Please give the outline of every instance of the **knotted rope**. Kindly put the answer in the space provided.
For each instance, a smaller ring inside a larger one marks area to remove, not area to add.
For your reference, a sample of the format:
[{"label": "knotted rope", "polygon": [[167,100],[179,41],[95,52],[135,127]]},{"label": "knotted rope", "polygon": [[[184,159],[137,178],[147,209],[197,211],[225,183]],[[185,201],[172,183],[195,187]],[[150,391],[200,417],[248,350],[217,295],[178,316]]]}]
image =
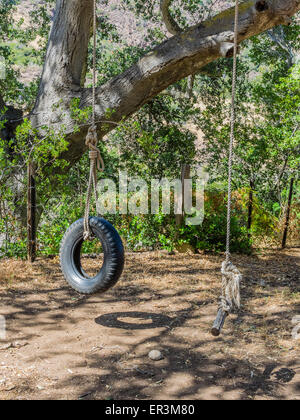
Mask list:
[{"label": "knotted rope", "polygon": [[230,262],[223,261],[221,269],[222,277],[222,295],[220,298],[220,308],[225,312],[230,313],[234,309],[240,309],[240,283],[242,279],[242,276],[237,267]]},{"label": "knotted rope", "polygon": [[233,154],[233,150],[235,135],[236,111],[235,113],[236,97],[237,71],[238,36],[239,1],[236,0],[235,8],[234,31],[234,43],[233,66],[232,96],[231,99],[231,126],[229,152],[228,185],[227,221],[226,255],[226,260],[223,262],[221,270],[222,276],[222,295],[220,298],[220,309],[229,314],[235,308],[240,308],[240,283],[242,279],[242,276],[238,269],[230,262],[230,249],[231,227],[232,190],[232,176]]},{"label": "knotted rope", "polygon": [[92,186],[96,202],[96,206],[97,214],[99,214],[98,202],[97,181],[97,170],[104,172],[104,162],[101,155],[99,148],[97,147],[98,139],[95,124],[89,128],[85,143],[89,148],[90,170],[88,187],[87,192],[85,212],[84,219],[84,240],[92,239],[92,233],[89,224],[89,220],[90,206],[92,194]]},{"label": "knotted rope", "polygon": [[89,223],[90,204],[93,190],[95,196],[97,213],[99,214],[97,184],[97,170],[104,171],[104,163],[99,148],[97,147],[98,141],[96,126],[95,107],[96,109],[96,47],[97,35],[96,4],[96,0],[94,0],[93,17],[93,78],[92,101],[92,124],[88,131],[85,143],[89,148],[90,170],[88,187],[87,191],[86,204],[84,218],[84,234],[83,236],[84,240],[92,239],[92,234]]}]

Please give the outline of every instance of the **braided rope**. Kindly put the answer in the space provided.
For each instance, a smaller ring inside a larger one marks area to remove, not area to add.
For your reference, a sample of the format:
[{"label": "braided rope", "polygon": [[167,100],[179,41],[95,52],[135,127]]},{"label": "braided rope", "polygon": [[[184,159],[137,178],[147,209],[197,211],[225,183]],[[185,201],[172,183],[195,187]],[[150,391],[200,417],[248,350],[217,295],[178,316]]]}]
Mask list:
[{"label": "braided rope", "polygon": [[225,260],[222,264],[221,272],[222,274],[222,295],[220,298],[220,308],[225,312],[230,313],[234,309],[240,309],[240,283],[242,279],[242,276],[237,267],[230,262],[228,264]]},{"label": "braided rope", "polygon": [[92,122],[93,126],[95,125],[95,121],[96,119],[95,115],[96,97],[96,57],[97,37],[97,19],[96,12],[97,8],[96,4],[96,0],[94,0],[93,9],[93,84],[92,91],[93,89],[92,96]]},{"label": "braided rope", "polygon": [[96,203],[96,208],[97,214],[100,214],[99,208],[97,188],[97,170],[104,171],[104,163],[99,149],[97,146],[98,140],[96,128],[96,82],[97,84],[96,75],[96,58],[97,36],[97,17],[96,13],[97,9],[96,4],[96,0],[94,0],[93,7],[93,76],[92,99],[92,124],[88,131],[85,143],[89,148],[90,169],[88,186],[87,191],[86,203],[84,217],[84,232],[83,236],[84,240],[90,240],[93,236],[90,228],[89,221],[90,207],[92,192],[94,192]]},{"label": "braided rope", "polygon": [[235,109],[236,93],[237,71],[237,59],[238,37],[238,21],[239,13],[238,4],[238,0],[236,0],[235,12],[234,31],[234,44],[233,67],[232,95],[231,100],[231,129],[230,134],[229,157],[228,180],[228,193],[227,216],[227,228],[226,251],[226,262],[228,263],[230,259],[230,247],[231,225],[231,216],[232,194],[232,175],[233,153],[233,148],[235,137],[235,122],[236,116]]},{"label": "braided rope", "polygon": [[228,176],[228,192],[227,215],[227,225],[226,248],[226,259],[222,265],[222,295],[220,298],[220,307],[225,312],[230,313],[234,307],[239,308],[240,306],[240,283],[242,276],[238,270],[230,261],[230,250],[231,228],[232,191],[232,176],[233,156],[233,152],[235,137],[236,109],[235,111],[236,99],[237,71],[238,36],[239,4],[239,0],[236,0],[235,7],[234,30],[234,43],[233,66],[233,73],[231,105],[231,121],[230,138],[229,153]]},{"label": "braided rope", "polygon": [[98,141],[96,129],[96,126],[90,126],[89,130],[87,135],[85,144],[89,147],[90,170],[88,187],[87,191],[86,204],[84,216],[84,240],[92,239],[92,233],[90,229],[89,222],[90,204],[93,191],[96,202],[96,208],[97,214],[100,214],[99,208],[97,188],[97,170],[104,172],[104,163],[100,151],[96,145]]}]

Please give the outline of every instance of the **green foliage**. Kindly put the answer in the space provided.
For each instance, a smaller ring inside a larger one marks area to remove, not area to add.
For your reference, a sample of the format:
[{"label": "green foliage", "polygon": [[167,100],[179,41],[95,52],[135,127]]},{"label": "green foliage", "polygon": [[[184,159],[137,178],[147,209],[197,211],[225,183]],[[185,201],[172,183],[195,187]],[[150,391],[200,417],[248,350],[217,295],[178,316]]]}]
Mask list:
[{"label": "green foliage", "polygon": [[[0,80],[0,94],[6,103],[12,103],[16,106],[22,106],[25,111],[30,111],[35,102],[39,81],[39,76],[26,83],[21,80],[21,70],[23,71],[33,64],[42,66],[44,60],[48,37],[51,21],[52,9],[55,4],[55,0],[45,0],[42,2],[37,2],[30,14],[30,24],[24,24],[24,18],[15,19],[16,7],[20,4],[21,0],[0,0],[0,57],[5,58],[5,70],[6,76],[4,80]],[[35,41],[36,47],[31,41]]]},{"label": "green foliage", "polygon": [[74,132],[78,132],[79,130],[79,125],[89,124],[87,123],[89,122],[92,112],[92,107],[88,107],[84,108],[85,109],[80,108],[80,98],[73,98],[70,104],[70,108],[71,118],[78,124],[74,126]]},{"label": "green foliage", "polygon": [[[252,236],[256,238],[260,238],[267,237],[273,240],[278,232],[278,228],[279,218],[281,211],[281,207],[279,203],[274,203],[272,209],[270,210],[260,202],[257,193],[253,190],[252,203],[252,221],[251,228],[250,232]],[[241,207],[244,211],[244,215],[248,212],[249,200],[249,194],[250,188],[244,188],[239,191],[239,200]]]},{"label": "green foliage", "polygon": [[[254,68],[253,59],[259,60],[263,57],[257,52],[257,40],[248,43],[238,64],[238,85],[236,105],[237,122],[235,128],[235,137],[233,175],[234,188],[247,187],[252,183],[261,201],[267,210],[272,211],[273,203],[277,201],[281,204],[287,180],[291,173],[299,172],[299,108],[300,104],[299,87],[299,64],[294,64],[288,69],[285,55],[279,55],[282,60],[272,61],[273,47],[269,52],[264,49],[264,54],[269,57],[269,62],[264,55],[265,62],[259,73]],[[231,75],[231,67],[224,67],[223,77],[205,81],[202,86],[203,101],[205,108],[198,120],[199,127],[203,130],[205,137],[204,155],[201,161],[206,164],[211,175],[211,181],[222,180],[226,177],[228,164],[229,126]],[[294,32],[294,26],[284,31],[290,31]]]},{"label": "green foliage", "polygon": [[[170,252],[185,244],[190,245],[195,251],[202,250],[221,252],[225,251],[226,235],[226,212],[225,193],[208,194],[205,204],[205,217],[202,226],[192,226],[184,224],[180,226],[176,225],[174,215],[163,215],[165,214],[128,216],[118,214],[105,216],[118,230],[129,250],[137,251],[144,250],[165,249]],[[81,196],[71,198],[68,193],[59,200],[52,200],[48,203],[41,221],[38,237],[39,245],[39,252],[45,255],[58,254],[61,240],[68,226],[74,221],[82,217],[84,209],[84,203]],[[245,224],[246,224],[245,213],[242,207],[235,205],[232,217],[232,252],[251,253],[251,244]],[[96,251],[100,244],[90,243],[85,247],[84,252],[91,253]]]},{"label": "green foliage", "polygon": [[[227,196],[224,189],[216,185],[210,185],[205,194],[205,210],[203,223],[199,226],[188,225],[184,225],[179,229],[178,242],[179,245],[188,244],[192,246],[194,250],[199,250],[217,252],[224,252],[226,247],[227,221]],[[249,237],[246,227],[247,221],[246,213],[240,204],[237,196],[234,195],[232,204],[231,223],[231,252],[250,253],[252,242]]]},{"label": "green foliage", "polygon": [[65,193],[61,198],[61,200],[53,199],[48,202],[41,220],[38,232],[38,251],[43,255],[58,255],[61,241],[65,232],[71,224],[82,216],[83,208],[79,205],[78,201],[72,201]]},{"label": "green foliage", "polygon": [[167,95],[161,95],[142,108],[133,118],[121,124],[109,137],[109,144],[118,149],[119,159],[119,166],[128,171],[130,175],[134,175],[141,176],[148,180],[154,177],[159,178],[167,177],[176,178],[180,176],[180,166],[184,163],[188,164],[194,162],[196,157],[195,136],[188,128],[184,127],[184,122],[188,122],[195,112],[190,101],[178,101]]},{"label": "green foliage", "polygon": [[[202,164],[210,174],[210,183],[206,191],[205,216],[202,226],[176,226],[174,215],[106,216],[119,230],[130,250],[165,248],[170,251],[187,244],[195,250],[224,251],[226,234],[226,190],[228,158],[230,100],[232,76],[232,59],[222,59],[205,67],[196,77],[192,96],[188,97],[187,80],[179,81],[143,107],[127,121],[122,121],[100,146],[106,165],[106,172],[102,176],[118,181],[118,169],[126,169],[130,176],[142,176],[148,183],[151,178],[179,178],[182,164]],[[250,252],[252,241],[265,236],[272,238],[279,235],[278,228],[284,217],[290,176],[294,176],[296,180],[292,225],[299,223],[298,199],[299,189],[297,182],[300,162],[299,99],[299,23],[295,18],[292,26],[275,28],[244,43],[238,65],[237,114],[235,156],[233,171],[234,201],[232,220],[232,252]],[[27,117],[18,127],[15,136],[7,142],[0,138],[0,230],[1,244],[0,255],[24,257],[26,253],[26,232],[24,225],[26,196],[17,193],[26,187],[26,166],[29,159],[37,165],[39,254],[58,254],[61,239],[68,226],[83,215],[89,165],[87,155],[66,172],[66,161],[57,158],[68,148],[63,125],[58,133],[49,127],[34,128]],[[0,80],[0,95],[6,103],[20,107],[26,112],[31,110],[35,100],[40,77],[27,82],[22,81],[20,73],[32,65],[43,64],[55,0],[37,1],[25,26],[23,18],[17,21],[14,17],[18,0],[0,0],[0,55],[6,59],[6,80]],[[166,31],[158,11],[158,1],[122,0],[114,5],[115,10],[127,14],[135,21],[134,33],[123,34],[122,25],[112,19],[107,7],[109,2],[104,0],[99,8],[97,57],[98,85],[103,84],[124,71],[151,49],[166,38]],[[182,28],[205,19],[216,12],[216,2],[212,0],[174,0],[170,12]],[[80,101],[77,97],[70,104],[71,116],[76,123],[75,131],[90,121],[91,108],[79,109]],[[246,228],[247,224],[250,184],[254,186],[252,225],[249,233]],[[92,60],[92,44],[90,42],[85,85],[90,87]],[[84,247],[84,252],[94,252],[95,245],[90,243]],[[5,129],[6,122],[0,117],[0,130]],[[107,110],[106,119],[112,118],[114,110]],[[222,7],[226,8],[234,2],[222,2]],[[195,128],[198,128],[200,141],[196,139]]]}]

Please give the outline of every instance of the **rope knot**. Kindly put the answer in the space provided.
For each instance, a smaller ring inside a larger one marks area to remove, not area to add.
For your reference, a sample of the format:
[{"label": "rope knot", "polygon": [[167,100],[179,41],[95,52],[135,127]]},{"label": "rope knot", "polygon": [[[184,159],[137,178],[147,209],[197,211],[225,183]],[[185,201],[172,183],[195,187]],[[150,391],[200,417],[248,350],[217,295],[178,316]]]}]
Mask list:
[{"label": "rope knot", "polygon": [[88,147],[92,146],[96,146],[98,142],[98,138],[97,134],[96,127],[95,125],[91,125],[89,129],[87,134],[85,143]]},{"label": "rope knot", "polygon": [[97,146],[98,141],[97,130],[95,125],[92,125],[89,129],[86,138],[85,142],[86,146],[88,146],[90,150],[89,155],[90,160],[94,160],[99,171],[103,172],[105,168],[104,162],[99,149]]},{"label": "rope knot", "polygon": [[99,154],[98,151],[94,150],[90,150],[89,153],[89,159],[94,160],[98,159]]},{"label": "rope knot", "polygon": [[239,271],[236,266],[235,266],[230,262],[224,261],[221,268],[222,278],[222,294],[221,298],[220,307],[226,312],[230,313],[234,309],[240,309],[240,283],[242,280],[242,275]]}]

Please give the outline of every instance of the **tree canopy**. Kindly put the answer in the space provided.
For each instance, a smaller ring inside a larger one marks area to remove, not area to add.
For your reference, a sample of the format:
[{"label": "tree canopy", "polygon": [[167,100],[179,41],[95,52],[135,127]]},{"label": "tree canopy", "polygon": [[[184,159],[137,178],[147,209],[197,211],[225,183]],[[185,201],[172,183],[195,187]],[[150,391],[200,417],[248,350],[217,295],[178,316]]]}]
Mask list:
[{"label": "tree canopy", "polygon": [[[225,196],[229,131],[229,101],[232,73],[233,1],[192,0],[188,1],[98,1],[97,50],[97,127],[108,176],[117,180],[118,169],[126,169],[130,175],[142,175],[149,181],[154,177],[179,177],[182,164],[203,165],[210,174],[209,194]],[[88,164],[84,140],[91,118],[91,74],[92,58],[91,31],[92,1],[34,1],[0,0],[0,55],[5,59],[5,78],[0,79],[1,134],[0,145],[1,232],[9,232],[9,242],[15,250],[18,235],[22,236],[26,182],[25,169],[29,158],[37,164],[39,207],[42,241],[46,249],[56,249],[64,227],[74,218],[82,214]],[[247,246],[247,217],[249,189],[255,191],[256,215],[252,229],[261,235],[279,225],[284,216],[289,180],[299,174],[299,8],[299,0],[242,1],[240,6],[237,116],[234,176],[236,195],[236,222],[237,248]],[[221,248],[225,233],[220,227],[224,221],[224,202],[219,208],[211,197],[207,205],[207,217],[201,230],[187,228],[179,232],[173,224],[174,218],[150,218],[147,223],[138,219],[117,222],[133,246],[144,242],[148,247],[160,243],[169,248],[181,241],[191,242],[195,248]],[[53,232],[46,221],[50,214],[58,224]],[[53,238],[45,243],[46,236]],[[218,223],[213,221],[218,213]]]}]

